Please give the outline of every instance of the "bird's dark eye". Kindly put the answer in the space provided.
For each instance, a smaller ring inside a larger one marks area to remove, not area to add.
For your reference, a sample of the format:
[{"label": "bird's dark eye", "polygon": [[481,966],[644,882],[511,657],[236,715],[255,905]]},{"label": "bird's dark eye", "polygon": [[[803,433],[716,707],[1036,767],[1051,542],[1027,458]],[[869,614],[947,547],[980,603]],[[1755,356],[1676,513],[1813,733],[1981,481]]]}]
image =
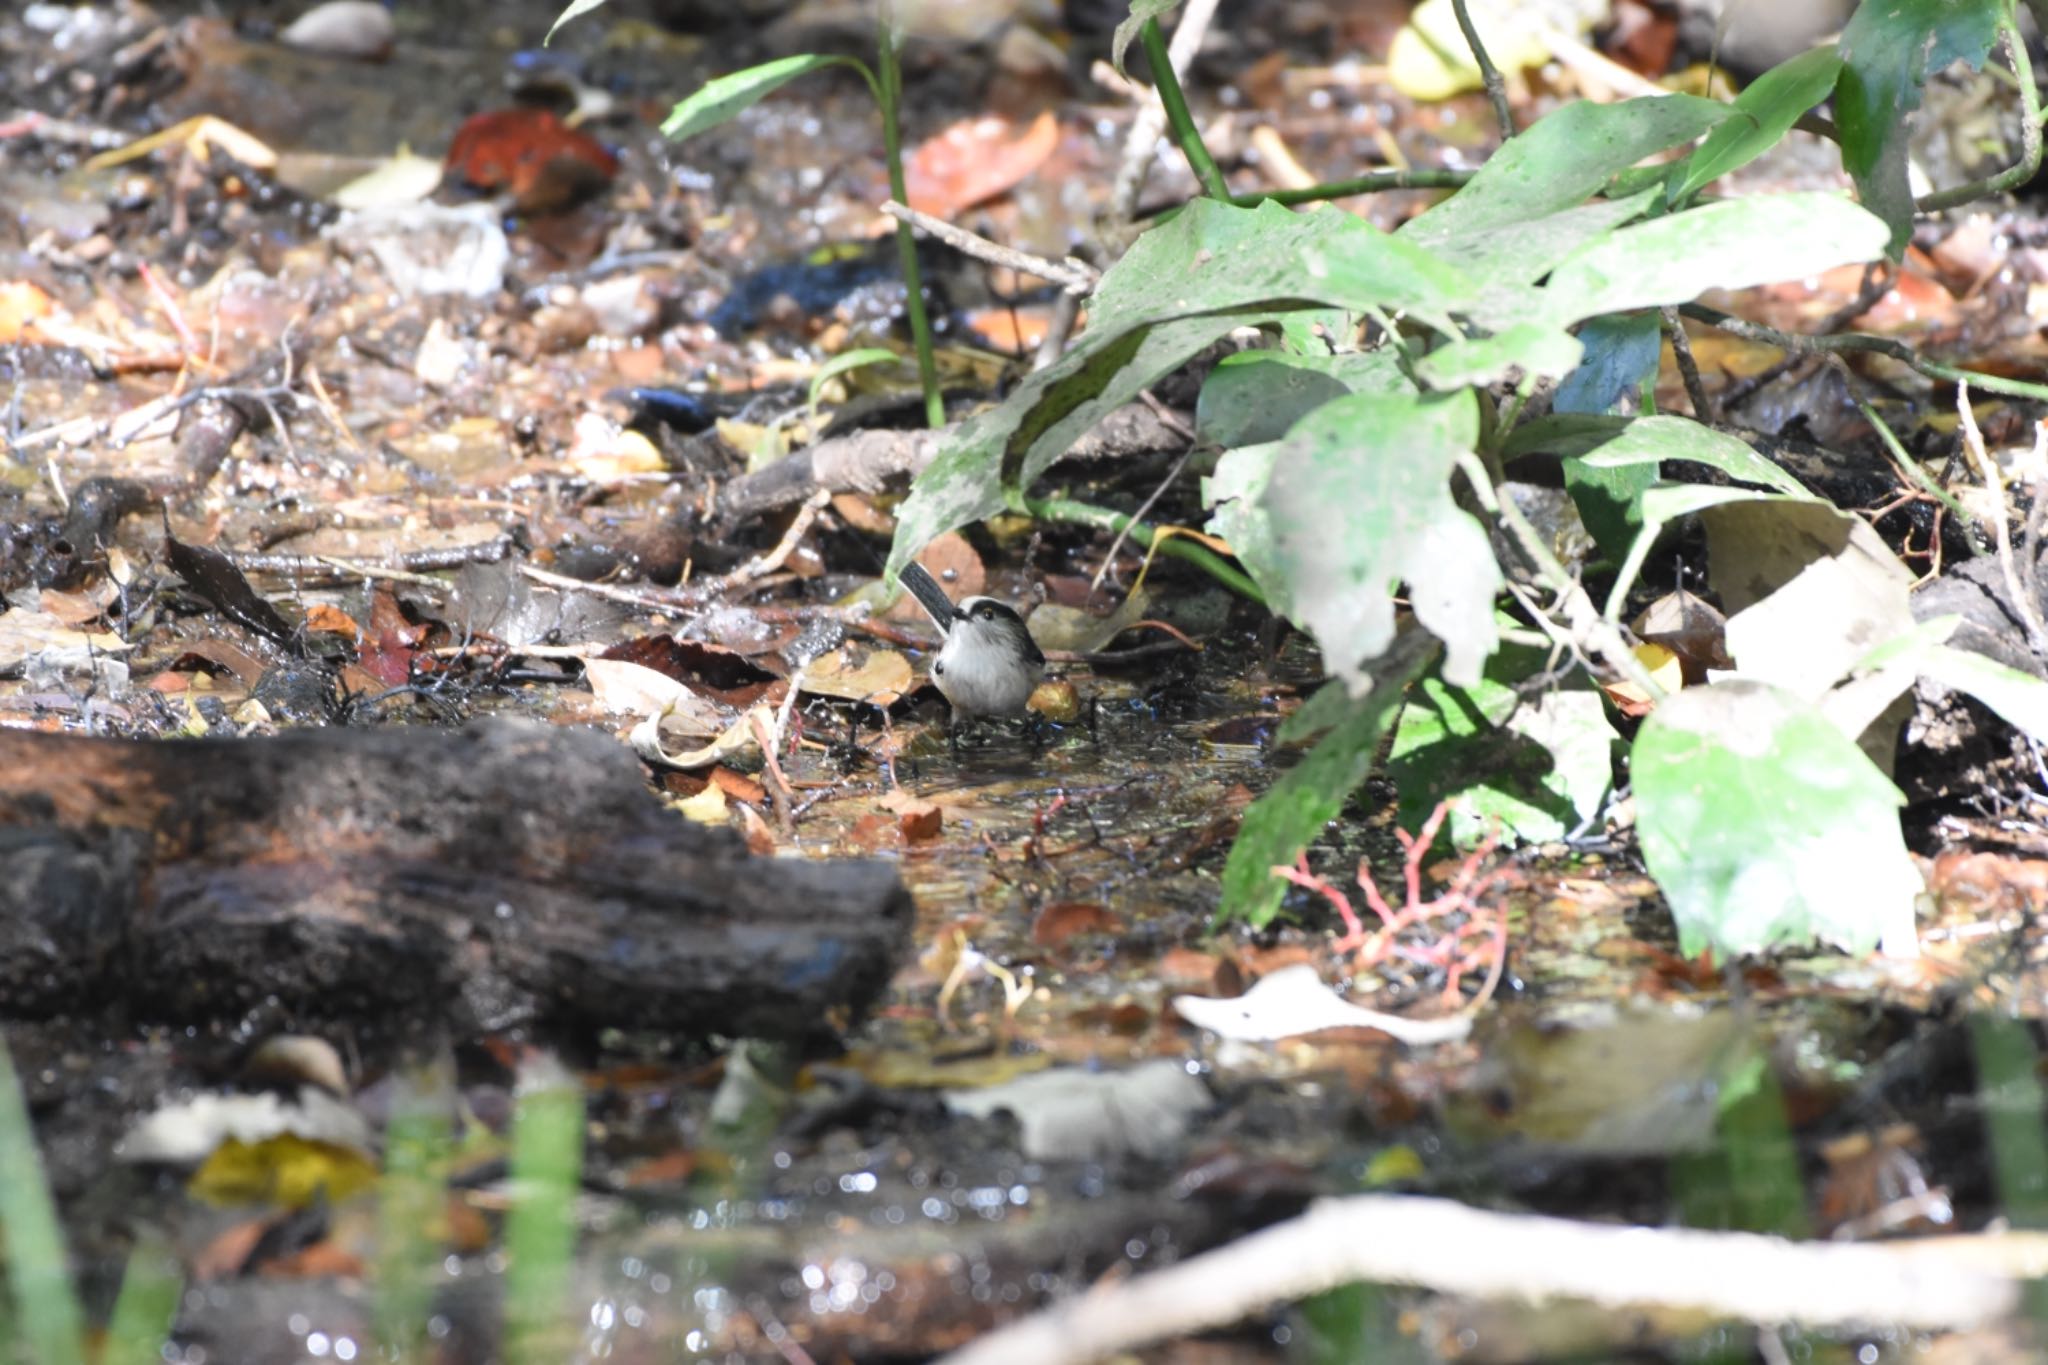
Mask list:
[{"label": "bird's dark eye", "polygon": [[991,606],[984,605],[979,611],[978,614],[981,619],[985,621],[996,619],[996,610]]}]

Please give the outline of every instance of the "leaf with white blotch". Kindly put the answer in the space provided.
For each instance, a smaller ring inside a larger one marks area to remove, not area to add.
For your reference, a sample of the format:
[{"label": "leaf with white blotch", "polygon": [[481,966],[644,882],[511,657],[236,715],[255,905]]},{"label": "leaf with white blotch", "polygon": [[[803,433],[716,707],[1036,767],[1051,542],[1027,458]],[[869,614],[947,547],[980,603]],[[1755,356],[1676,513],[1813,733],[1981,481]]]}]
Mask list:
[{"label": "leaf with white blotch", "polygon": [[1463,686],[1475,682],[1497,639],[1492,603],[1502,581],[1485,529],[1451,497],[1449,478],[1458,458],[1474,450],[1479,434],[1478,406],[1471,390],[1438,396],[1356,395],[1326,404],[1301,422],[1284,438],[1261,503],[1275,529],[1275,556],[1281,572],[1294,587],[1294,614],[1317,639],[1330,672],[1361,693],[1370,682],[1363,666],[1386,650],[1394,638],[1396,584],[1406,581],[1415,616],[1445,645],[1444,677]]},{"label": "leaf with white blotch", "polygon": [[659,128],[670,139],[680,141],[726,122],[784,85],[808,73],[832,65],[849,65],[865,73],[865,67],[852,57],[824,54],[798,54],[758,65],[710,81],[675,106]]},{"label": "leaf with white blotch", "polygon": [[1888,955],[1915,955],[1914,904],[1924,885],[1903,843],[1898,813],[1905,798],[1860,749],[1812,706],[1775,687],[1738,680],[1683,690],[1660,703],[1636,737],[1631,764],[1641,846],[1649,869],[1669,901],[1687,957],[1709,947],[1724,958],[1819,939],[1862,953],[1881,943]]},{"label": "leaf with white blotch", "polygon": [[1087,430],[1150,384],[1238,326],[1255,325],[1285,313],[1334,306],[1441,314],[1476,296],[1470,281],[1427,255],[1340,211],[1297,214],[1269,202],[1247,210],[1205,199],[1186,206],[1172,221],[1145,233],[1105,275],[1089,308],[1089,324],[1078,343],[1054,364],[1029,376],[1003,405],[964,422],[946,440],[903,506],[887,572],[892,576],[930,538],[998,512],[1026,491]]}]

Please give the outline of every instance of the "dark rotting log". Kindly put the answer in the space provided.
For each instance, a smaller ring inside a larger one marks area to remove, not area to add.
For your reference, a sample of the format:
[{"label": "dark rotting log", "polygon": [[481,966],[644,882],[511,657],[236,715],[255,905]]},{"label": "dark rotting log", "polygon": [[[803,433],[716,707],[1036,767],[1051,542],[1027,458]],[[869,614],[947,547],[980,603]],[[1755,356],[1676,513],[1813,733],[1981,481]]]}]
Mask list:
[{"label": "dark rotting log", "polygon": [[175,1020],[230,1019],[265,1005],[305,1019],[430,1012],[459,1030],[491,1029],[530,1017],[700,1034],[792,1037],[856,1017],[883,988],[910,933],[911,901],[887,862],[753,858],[732,832],[694,825],[660,806],[629,752],[601,735],[502,719],[458,729],[302,730],[262,739],[130,742],[0,729],[0,1016],[23,1018],[117,1007],[137,1016]]}]

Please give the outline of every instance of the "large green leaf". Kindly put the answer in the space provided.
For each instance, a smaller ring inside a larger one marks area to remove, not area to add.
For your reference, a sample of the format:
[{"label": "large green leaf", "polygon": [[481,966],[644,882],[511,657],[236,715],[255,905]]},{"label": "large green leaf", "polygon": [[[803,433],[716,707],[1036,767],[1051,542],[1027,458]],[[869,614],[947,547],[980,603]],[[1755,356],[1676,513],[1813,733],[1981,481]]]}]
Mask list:
[{"label": "large green leaf", "polygon": [[1604,313],[1688,302],[1709,288],[1736,289],[1811,275],[1839,265],[1869,262],[1883,256],[1887,235],[1883,222],[1843,197],[1822,193],[1798,193],[1725,201],[1619,229],[1585,247],[1557,267],[1543,292],[1549,320],[1559,326]]},{"label": "large green leaf", "polygon": [[1298,214],[1267,202],[1249,210],[1205,199],[1189,205],[1173,220],[1143,235],[1104,277],[1089,308],[1089,324],[1080,341],[1056,363],[1028,377],[1003,405],[967,421],[949,436],[901,511],[888,571],[892,573],[932,537],[1000,510],[1025,490],[1095,422],[1229,331],[1306,308],[1337,307],[1447,312],[1474,296],[1469,282],[1425,253],[1336,210]]},{"label": "large green leaf", "polygon": [[1844,165],[1854,179],[1861,201],[1889,225],[1888,252],[1895,259],[1901,257],[1911,233],[1914,205],[1908,178],[1907,116],[1920,104],[1925,80],[1957,60],[1980,67],[1997,39],[2000,26],[2011,22],[2010,0],[1888,0],[1860,6],[1844,28],[1838,47],[1844,66],[1835,93],[1836,122]]},{"label": "large green leaf", "polygon": [[1734,681],[1683,690],[1660,703],[1637,736],[1630,764],[1644,859],[1670,903],[1687,956],[1709,947],[1724,957],[1819,939],[1862,953],[1881,943],[1889,953],[1915,952],[1914,901],[1924,885],[1904,846],[1897,814],[1905,799],[1859,748],[1807,703],[1762,683]]},{"label": "large green leaf", "polygon": [[1404,225],[1399,234],[1413,243],[1441,251],[1449,260],[1469,251],[1483,254],[1511,248],[1512,239],[1553,214],[1579,206],[1615,176],[1648,156],[1697,137],[1734,114],[1730,106],[1688,95],[1667,95],[1603,105],[1585,101],[1569,104],[1538,121],[1495,152],[1470,182],[1455,194]]},{"label": "large green leaf", "polygon": [[1271,921],[1285,890],[1285,883],[1271,873],[1272,867],[1289,865],[1342,809],[1345,800],[1369,775],[1381,740],[1411,680],[1435,654],[1424,635],[1414,631],[1382,666],[1365,696],[1353,697],[1342,682],[1332,681],[1302,709],[1317,711],[1323,735],[1303,760],[1288,770],[1247,812],[1223,873],[1218,919],[1241,919],[1258,926]]},{"label": "large green leaf", "polygon": [[1494,656],[1477,686],[1462,689],[1430,676],[1412,688],[1398,722],[1387,771],[1400,795],[1400,822],[1411,830],[1418,828],[1441,799],[1459,798],[1450,820],[1450,835],[1458,848],[1472,848],[1496,821],[1509,834],[1529,843],[1555,840],[1596,817],[1612,782],[1615,736],[1597,692],[1582,674],[1566,686],[1523,697],[1518,685],[1545,667],[1546,650],[1510,644]]},{"label": "large green leaf", "polygon": [[1685,162],[1670,184],[1668,202],[1678,203],[1706,185],[1771,150],[1802,115],[1829,97],[1841,70],[1842,60],[1835,50],[1823,47],[1810,50],[1781,63],[1754,80],[1733,102],[1740,116],[1715,127]]},{"label": "large green leaf", "polygon": [[1474,393],[1463,390],[1447,395],[1355,395],[1328,403],[1295,426],[1281,444],[1261,503],[1275,530],[1275,557],[1292,590],[1295,616],[1316,636],[1329,671],[1361,693],[1369,683],[1367,665],[1393,643],[1395,587],[1405,580],[1417,619],[1446,645],[1444,676],[1455,683],[1472,684],[1497,643],[1492,602],[1502,582],[1485,529],[1450,497],[1449,478],[1456,461],[1476,445],[1480,418]]},{"label": "large green leaf", "polygon": [[675,106],[661,125],[661,133],[678,142],[724,123],[784,85],[808,73],[831,65],[847,65],[868,75],[865,65],[849,56],[799,53],[713,79]]}]

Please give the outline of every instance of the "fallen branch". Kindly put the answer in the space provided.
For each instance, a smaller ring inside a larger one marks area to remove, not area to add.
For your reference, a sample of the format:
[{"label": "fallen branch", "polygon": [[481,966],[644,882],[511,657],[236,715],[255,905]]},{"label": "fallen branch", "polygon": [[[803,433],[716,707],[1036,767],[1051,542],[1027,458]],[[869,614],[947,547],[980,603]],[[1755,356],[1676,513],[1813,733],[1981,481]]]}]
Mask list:
[{"label": "fallen branch", "polygon": [[2013,1233],[1892,1243],[1798,1243],[1759,1234],[1607,1225],[1476,1209],[1447,1200],[1392,1195],[1319,1201],[1304,1214],[1167,1269],[1101,1288],[995,1332],[944,1358],[944,1365],[1060,1365],[1095,1360],[1188,1332],[1221,1327],[1278,1304],[1358,1281],[1405,1285],[1476,1297],[1571,1298],[1607,1307],[1664,1304],[1762,1324],[1800,1323],[1819,1328],[1895,1324],[1922,1330],[1962,1329],[1990,1323],[2017,1307],[2019,1281],[2048,1271],[2048,1236]]}]

